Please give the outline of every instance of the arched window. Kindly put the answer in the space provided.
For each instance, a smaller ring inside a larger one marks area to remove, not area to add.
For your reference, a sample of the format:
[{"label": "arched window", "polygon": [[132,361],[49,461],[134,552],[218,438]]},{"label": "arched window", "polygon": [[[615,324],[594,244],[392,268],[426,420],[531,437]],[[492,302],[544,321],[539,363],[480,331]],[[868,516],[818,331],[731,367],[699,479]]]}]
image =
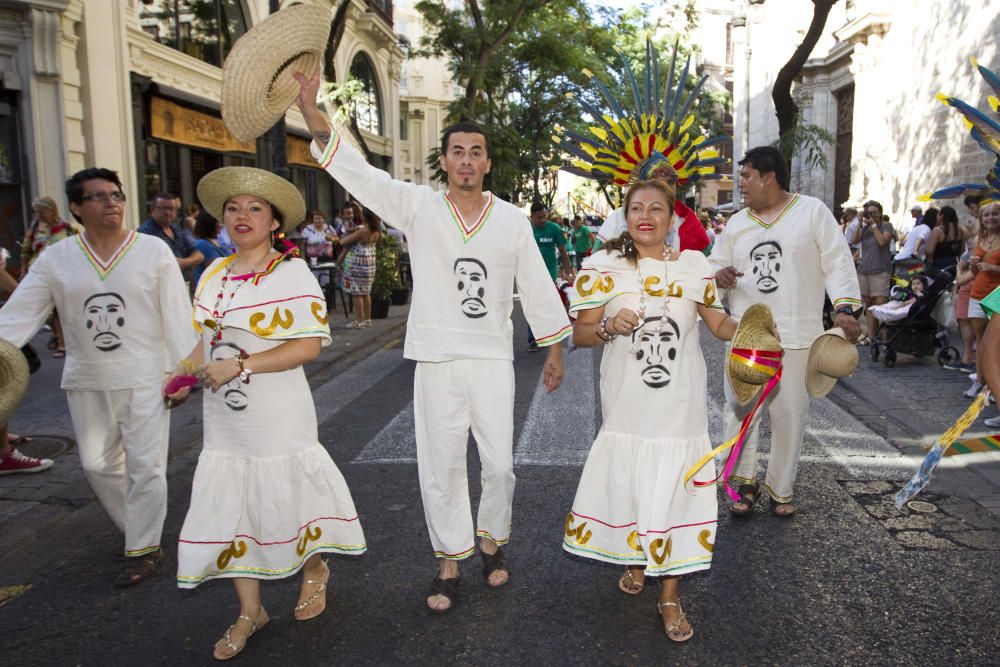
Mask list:
[{"label": "arched window", "polygon": [[220,67],[237,39],[245,33],[247,24],[243,10],[241,0],[141,0],[139,19],[142,29],[153,37],[156,41],[213,65]]},{"label": "arched window", "polygon": [[370,60],[366,55],[359,53],[353,59],[350,69],[350,78],[358,80],[362,85],[362,91],[355,105],[356,120],[359,128],[376,135],[382,135],[382,112],[376,76]]}]

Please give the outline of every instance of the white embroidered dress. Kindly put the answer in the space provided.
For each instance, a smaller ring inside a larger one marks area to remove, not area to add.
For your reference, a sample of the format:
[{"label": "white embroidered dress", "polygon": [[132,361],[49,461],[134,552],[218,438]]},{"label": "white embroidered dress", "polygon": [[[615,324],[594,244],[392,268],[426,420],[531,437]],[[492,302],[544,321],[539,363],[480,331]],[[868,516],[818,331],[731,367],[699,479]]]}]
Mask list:
[{"label": "white embroidered dress", "polygon": [[[680,575],[710,567],[717,522],[716,485],[683,487],[683,474],[712,449],[707,429],[706,366],[699,344],[698,303],[721,309],[707,259],[699,252],[685,251],[674,261],[640,260],[639,271],[616,252],[599,252],[586,260],[575,282],[571,300],[570,314],[603,305],[609,318],[624,308],[639,311],[640,273],[646,294],[645,323],[634,336],[619,336],[605,346],[601,367],[602,426],[588,456],[571,510],[566,519],[563,548],[574,555],[607,562],[645,566],[646,576]],[[693,479],[704,482],[715,478],[714,465],[711,461]],[[663,302],[668,296],[667,308],[664,319]]]},{"label": "white embroidered dress", "polygon": [[[280,578],[294,574],[313,553],[361,554],[366,546],[353,501],[343,476],[318,439],[316,408],[302,366],[281,372],[254,374],[246,385],[237,378],[216,392],[204,391],[204,443],[193,482],[191,504],[180,535],[178,586],[191,589],[205,580],[218,577]],[[221,318],[212,318],[222,280],[235,256],[215,261],[205,272],[195,297],[194,320],[203,335],[207,361],[233,357],[242,349],[251,354],[267,351],[293,338],[320,337],[324,346],[330,342],[325,299],[306,263],[297,259],[283,260],[257,283],[247,280],[233,293],[231,276],[220,304]],[[222,319],[222,336],[214,346],[209,344],[214,332],[205,322]]]}]

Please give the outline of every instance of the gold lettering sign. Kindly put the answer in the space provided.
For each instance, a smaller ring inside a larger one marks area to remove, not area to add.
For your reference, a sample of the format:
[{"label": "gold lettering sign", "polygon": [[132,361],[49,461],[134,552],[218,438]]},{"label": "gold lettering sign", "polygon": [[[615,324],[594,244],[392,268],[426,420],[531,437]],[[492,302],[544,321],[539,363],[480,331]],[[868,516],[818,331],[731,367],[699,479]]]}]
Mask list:
[{"label": "gold lettering sign", "polygon": [[315,168],[319,167],[318,163],[313,157],[310,151],[310,142],[304,139],[291,135],[286,135],[286,150],[288,163]]},{"label": "gold lettering sign", "polygon": [[253,154],[256,150],[256,142],[241,143],[231,136],[220,118],[186,108],[159,97],[152,97],[150,107],[151,126],[150,131],[152,137],[186,145],[200,147],[222,152],[240,152]]}]

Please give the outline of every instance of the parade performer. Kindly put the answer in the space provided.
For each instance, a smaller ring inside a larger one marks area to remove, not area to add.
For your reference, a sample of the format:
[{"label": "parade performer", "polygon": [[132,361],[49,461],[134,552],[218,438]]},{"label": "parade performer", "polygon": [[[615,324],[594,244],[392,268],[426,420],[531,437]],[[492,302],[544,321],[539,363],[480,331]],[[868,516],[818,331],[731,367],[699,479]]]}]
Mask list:
[{"label": "parade performer", "polygon": [[[589,71],[585,72],[608,107],[605,113],[578,97],[582,111],[593,118],[598,125],[590,128],[592,138],[561,129],[554,140],[575,159],[561,168],[569,173],[596,180],[603,186],[622,187],[637,180],[661,179],[672,188],[686,188],[700,179],[718,179],[715,166],[724,163],[718,152],[710,147],[725,140],[721,135],[709,139],[690,130],[695,116],[689,112],[708,77],[703,74],[688,95],[684,97],[690,66],[690,55],[675,82],[678,45],[675,44],[661,106],[659,57],[651,42],[647,41],[645,64],[646,79],[642,94],[625,54],[620,53],[625,81],[633,92],[632,102],[616,99],[605,85]],[[675,197],[675,227],[679,249],[704,251],[709,245],[709,239],[696,213]],[[626,229],[625,213],[619,208],[612,212],[601,226],[597,236],[600,243],[616,238]]]},{"label": "parade performer", "polygon": [[710,460],[698,476],[704,488],[684,488],[683,473],[712,449],[707,427],[706,366],[699,345],[699,315],[715,337],[730,341],[737,323],[723,311],[706,257],[695,251],[678,252],[666,244],[673,224],[674,189],[655,179],[634,183],[625,199],[628,230],[585,261],[572,290],[570,311],[576,318],[573,341],[579,346],[605,346],[601,364],[602,427],[588,456],[572,508],[565,521],[564,549],[573,555],[627,566],[618,587],[634,596],[642,591],[647,576],[662,578],[659,608],[667,635],[673,641],[687,641],[694,633],[679,604],[679,575],[710,568],[717,520],[714,465]]},{"label": "parade performer", "polygon": [[291,576],[302,567],[304,579],[293,617],[301,621],[317,617],[326,607],[326,588],[330,573],[321,553],[358,554],[365,552],[365,542],[352,497],[339,470],[319,441],[314,403],[302,365],[316,358],[330,339],[325,298],[307,263],[273,250],[273,233],[305,217],[305,203],[293,184],[267,171],[231,166],[208,173],[198,184],[198,197],[207,211],[224,223],[238,253],[212,263],[202,277],[195,296],[194,321],[203,336],[164,384],[164,394],[174,402],[185,399],[190,388],[173,389],[171,381],[200,372],[211,391],[204,393],[204,442],[193,482],[191,504],[179,538],[178,586],[189,589],[213,578],[233,578],[240,605],[239,616],[215,645],[215,659],[230,659],[243,650],[249,637],[269,621],[261,602],[259,581]]},{"label": "parade performer", "polygon": [[126,563],[116,585],[133,586],[153,573],[163,555],[159,542],[167,509],[166,472],[170,420],[159,391],[164,372],[186,355],[197,336],[190,324],[190,303],[178,265],[168,247],[157,239],[131,231],[124,226],[125,195],[115,171],[93,167],[75,173],[66,183],[66,194],[73,217],[84,226],[85,231],[52,245],[34,261],[25,278],[0,312],[0,337],[22,347],[43,325],[54,306],[59,310],[68,351],[60,386],[65,390],[84,474],[108,515],[124,535]]},{"label": "parade performer", "polygon": [[[569,321],[533,237],[531,224],[519,209],[482,190],[484,176],[490,171],[490,143],[483,129],[464,121],[445,130],[440,167],[449,175],[446,193],[392,179],[387,173],[372,166],[344,138],[333,131],[315,102],[320,81],[319,72],[310,78],[295,74],[301,86],[298,103],[314,139],[311,150],[324,169],[366,206],[406,234],[415,282],[403,356],[417,361],[414,383],[414,404],[419,482],[431,540],[439,565],[427,603],[432,612],[453,609],[459,577],[458,561],[475,553],[474,536],[478,536],[489,586],[503,585],[509,577],[501,548],[510,538],[514,477],[512,460],[514,383],[511,317],[515,279],[522,308],[540,347],[549,347],[543,382],[552,391],[560,384],[563,373],[561,341],[572,333]],[[475,436],[482,464],[482,495],[475,531],[472,520],[466,470],[467,439],[470,426]]]},{"label": "parade performer", "polygon": [[[771,511],[779,517],[791,517],[796,509],[792,499],[809,399],[806,387],[806,368],[810,345],[822,332],[822,313],[825,288],[836,312],[833,326],[842,328],[849,342],[855,342],[861,332],[856,317],[861,305],[858,281],[849,247],[830,211],[818,199],[788,192],[789,178],[786,162],[776,148],[768,146],[750,149],[740,162],[740,189],[747,207],[733,215],[709,257],[719,288],[728,289],[731,313],[739,318],[753,302],[767,305],[774,314],[784,352],[782,380],[767,402],[773,436],[764,488],[771,497]],[[759,491],[757,475],[758,420],[749,432],[732,478],[740,483],[739,500],[731,504],[733,514],[750,515]],[[727,382],[725,417],[726,440],[736,435],[750,406],[739,400]]]}]

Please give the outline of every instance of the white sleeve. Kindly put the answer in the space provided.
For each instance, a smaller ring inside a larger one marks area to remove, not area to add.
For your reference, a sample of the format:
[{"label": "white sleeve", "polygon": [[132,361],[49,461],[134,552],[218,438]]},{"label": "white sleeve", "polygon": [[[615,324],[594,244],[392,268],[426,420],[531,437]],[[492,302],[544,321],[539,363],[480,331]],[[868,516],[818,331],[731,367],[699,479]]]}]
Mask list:
[{"label": "white sleeve", "polygon": [[537,344],[542,347],[554,344],[564,339],[572,333],[572,328],[557,289],[550,275],[530,229],[530,223],[525,219],[525,223],[519,231],[516,241],[515,279],[524,314],[535,336]]},{"label": "white sleeve", "polygon": [[838,225],[832,214],[824,206],[820,206],[813,223],[816,231],[815,236],[825,280],[826,290],[835,308],[847,304],[856,310],[862,306],[859,284],[852,254],[845,235],[841,233]]},{"label": "white sleeve", "polygon": [[621,208],[617,208],[604,220],[597,234],[597,238],[603,243],[618,237],[622,233],[626,227],[624,218],[624,214]]},{"label": "white sleeve", "polygon": [[716,272],[729,266],[733,266],[732,249],[732,234],[724,231],[717,239],[713,246],[708,259],[711,271]]},{"label": "white sleeve", "polygon": [[198,342],[199,336],[192,323],[192,305],[179,266],[169,249],[164,246],[163,251],[157,261],[157,287],[164,348],[166,357],[167,369],[172,369],[183,359],[187,357]]},{"label": "white sleeve", "polygon": [[41,253],[23,280],[0,311],[0,337],[19,347],[24,346],[41,328],[51,314],[55,304],[50,286],[48,260],[50,253]]},{"label": "white sleeve", "polygon": [[322,168],[328,173],[355,198],[378,215],[389,224],[400,229],[406,234],[411,234],[414,215],[424,192],[433,193],[430,188],[393,179],[388,173],[369,164],[357,149],[334,132],[327,146],[322,150],[314,140],[310,146],[312,154],[319,162]]}]

